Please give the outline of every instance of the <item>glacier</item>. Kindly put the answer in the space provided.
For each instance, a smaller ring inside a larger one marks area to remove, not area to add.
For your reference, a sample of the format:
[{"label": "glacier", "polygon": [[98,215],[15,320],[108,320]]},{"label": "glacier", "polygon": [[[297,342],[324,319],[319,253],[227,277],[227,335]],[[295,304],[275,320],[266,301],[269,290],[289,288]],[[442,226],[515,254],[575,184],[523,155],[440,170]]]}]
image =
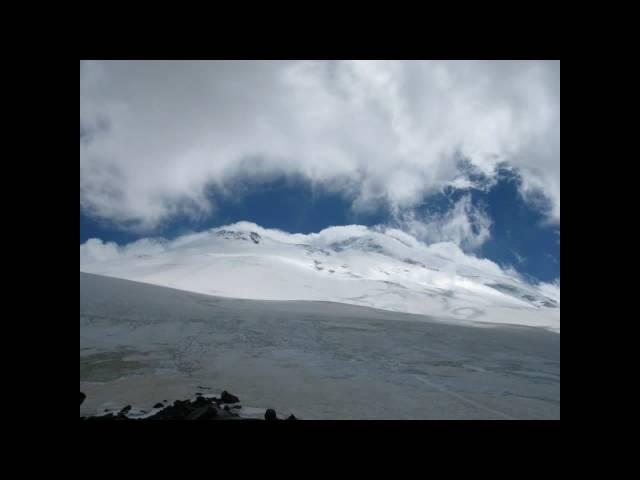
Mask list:
[{"label": "glacier", "polygon": [[494,263],[463,252],[453,243],[424,244],[402,231],[354,225],[328,228],[318,233],[294,234],[263,228],[247,221],[235,224],[183,236],[171,241],[160,239],[145,239],[122,247],[92,239],[80,246],[80,271],[125,279],[214,296],[261,300],[325,301],[363,306],[394,312],[428,315],[434,321],[481,327],[506,324],[539,327],[560,333],[560,307],[559,288],[545,288],[527,283],[513,271],[503,269]]}]

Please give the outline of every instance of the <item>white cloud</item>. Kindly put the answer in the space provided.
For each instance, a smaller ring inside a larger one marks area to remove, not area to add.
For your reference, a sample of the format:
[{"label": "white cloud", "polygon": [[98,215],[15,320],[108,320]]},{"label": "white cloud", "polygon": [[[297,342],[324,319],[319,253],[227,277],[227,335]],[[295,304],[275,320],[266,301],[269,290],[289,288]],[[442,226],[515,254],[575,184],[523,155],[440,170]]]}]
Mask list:
[{"label": "white cloud", "polygon": [[80,266],[96,262],[101,262],[115,260],[132,257],[140,255],[152,255],[164,251],[168,245],[165,239],[159,239],[145,238],[123,246],[120,246],[113,242],[104,242],[98,238],[93,238],[80,245]]},{"label": "white cloud", "polygon": [[80,245],[80,265],[96,262],[107,261],[119,258],[120,256],[120,252],[117,244],[112,242],[105,243],[101,239],[93,238]]},{"label": "white cloud", "polygon": [[526,262],[526,257],[523,256],[519,254],[514,250],[512,248],[511,252],[514,256],[516,258],[517,262],[521,264],[525,262]]},{"label": "white cloud", "polygon": [[560,303],[560,280],[559,278],[553,282],[549,283],[541,283],[537,285],[537,287],[541,293],[552,299]]},{"label": "white cloud", "polygon": [[486,241],[490,238],[491,221],[484,211],[472,203],[470,195],[465,195],[452,206],[446,213],[421,216],[414,211],[404,212],[398,216],[399,225],[405,230],[417,238],[426,243],[451,242],[465,250],[476,250]]},{"label": "white cloud", "polygon": [[523,176],[522,193],[528,200],[537,201],[536,191],[549,198],[549,219],[560,221],[559,169],[559,62],[329,61],[121,62],[82,62],[80,81],[81,146],[80,151],[81,206],[94,215],[142,229],[153,228],[173,214],[204,215],[215,212],[204,192],[209,183],[228,189],[235,175],[271,176],[277,173],[300,174],[314,183],[348,193],[356,209],[370,209],[384,201],[397,212],[413,207],[426,195],[450,184],[468,186],[455,167],[460,156],[468,159],[476,170],[491,176],[497,163],[507,161],[519,169]]}]

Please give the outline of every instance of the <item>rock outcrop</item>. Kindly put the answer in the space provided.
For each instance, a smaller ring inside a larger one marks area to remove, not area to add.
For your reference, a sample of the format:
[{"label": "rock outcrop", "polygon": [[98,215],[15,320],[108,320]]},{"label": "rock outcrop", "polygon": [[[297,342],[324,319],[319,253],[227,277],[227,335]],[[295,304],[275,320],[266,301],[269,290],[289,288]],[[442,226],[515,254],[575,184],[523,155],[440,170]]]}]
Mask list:
[{"label": "rock outcrop", "polygon": [[[85,417],[81,417],[81,420],[103,421],[110,420],[144,421],[165,420],[258,420],[241,417],[238,412],[243,408],[238,403],[241,399],[225,390],[219,398],[198,394],[194,400],[177,400],[170,404],[156,403],[153,408],[160,410],[150,415],[139,418],[131,418],[132,406],[127,405],[116,413],[108,413],[104,415]],[[278,420],[275,410],[267,409],[264,416],[265,420]],[[296,420],[296,416],[290,415],[286,420]],[[81,392],[81,404],[87,396]]]}]

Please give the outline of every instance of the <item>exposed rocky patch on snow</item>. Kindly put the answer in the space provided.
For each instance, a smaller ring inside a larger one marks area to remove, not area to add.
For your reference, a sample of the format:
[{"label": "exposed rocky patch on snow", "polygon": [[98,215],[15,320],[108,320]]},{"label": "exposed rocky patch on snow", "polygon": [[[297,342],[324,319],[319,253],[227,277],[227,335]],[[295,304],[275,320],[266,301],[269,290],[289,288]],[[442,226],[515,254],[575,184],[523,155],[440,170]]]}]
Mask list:
[{"label": "exposed rocky patch on snow", "polygon": [[[105,409],[101,414],[85,416],[81,416],[79,420],[121,421],[125,420],[142,421],[176,420],[201,421],[224,420],[259,420],[255,415],[247,416],[242,415],[242,406],[239,398],[225,390],[218,398],[211,394],[206,395],[198,392],[194,398],[186,400],[177,400],[170,404],[166,401],[157,403],[150,411],[128,405],[118,409]],[[265,410],[263,418],[268,421],[272,421],[284,419],[289,420],[299,420],[292,414],[285,418],[278,418],[274,409],[269,408]],[[80,406],[86,398],[86,394],[80,391]]]}]

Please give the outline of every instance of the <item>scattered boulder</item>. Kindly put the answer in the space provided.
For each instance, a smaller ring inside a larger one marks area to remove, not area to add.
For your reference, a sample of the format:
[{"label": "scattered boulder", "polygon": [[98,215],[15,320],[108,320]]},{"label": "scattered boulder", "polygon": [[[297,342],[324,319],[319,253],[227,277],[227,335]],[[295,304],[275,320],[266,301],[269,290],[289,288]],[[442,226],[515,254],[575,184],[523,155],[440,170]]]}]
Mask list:
[{"label": "scattered boulder", "polygon": [[287,420],[298,420],[292,413],[288,418],[287,416]]},{"label": "scattered boulder", "polygon": [[222,403],[236,403],[240,401],[238,397],[232,394],[231,394],[225,390],[226,391],[223,391],[221,395],[221,399]]},{"label": "scattered boulder", "polygon": [[153,406],[154,410],[156,408],[162,408],[165,406],[161,403],[158,403]]},{"label": "scattered boulder", "polygon": [[120,410],[119,415],[124,415],[128,413],[131,409],[131,405],[128,405],[126,406]]},{"label": "scattered boulder", "polygon": [[83,402],[86,398],[86,394],[85,394],[82,392],[80,392],[80,404],[81,406]]},{"label": "scattered boulder", "polygon": [[265,413],[265,420],[270,421],[278,420],[277,419],[276,413],[274,409],[267,409]]}]

